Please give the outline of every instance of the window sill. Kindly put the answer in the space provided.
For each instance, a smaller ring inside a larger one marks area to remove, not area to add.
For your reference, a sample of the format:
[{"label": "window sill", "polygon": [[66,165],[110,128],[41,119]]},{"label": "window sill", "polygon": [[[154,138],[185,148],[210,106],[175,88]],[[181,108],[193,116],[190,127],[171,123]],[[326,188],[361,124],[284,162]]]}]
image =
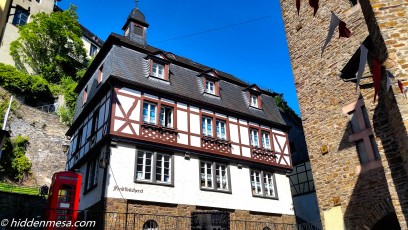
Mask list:
[{"label": "window sill", "polygon": [[249,108],[257,109],[258,110],[263,110],[261,108],[253,106],[254,105],[250,105]]},{"label": "window sill", "polygon": [[219,190],[210,188],[206,188],[200,187],[200,190],[203,191],[215,192],[219,193],[232,194],[232,191],[230,190]]},{"label": "window sill", "polygon": [[270,149],[263,148],[252,146],[253,148],[253,153],[258,154],[266,155],[268,156],[272,155],[272,157],[277,158],[276,154]]},{"label": "window sill", "polygon": [[170,187],[174,187],[174,184],[173,183],[157,182],[150,181],[146,180],[135,180],[134,183],[145,184],[156,185]]},{"label": "window sill", "polygon": [[211,96],[211,97],[220,98],[220,96],[214,93],[213,95],[213,93],[205,92],[204,91],[204,95]]},{"label": "window sill", "polygon": [[277,197],[268,196],[253,194],[251,195],[254,197],[259,198],[270,199],[274,200],[278,200],[280,199],[276,196]]},{"label": "window sill", "polygon": [[178,132],[173,128],[165,127],[154,124],[147,123],[143,123],[141,126],[145,128],[150,128],[156,130],[158,130],[164,132],[172,133],[177,134]]},{"label": "window sill", "polygon": [[202,136],[202,140],[209,142],[215,142],[219,144],[226,145],[230,146],[231,144],[231,142],[230,141],[218,138],[216,138],[209,136]]},{"label": "window sill", "polygon": [[149,75],[149,78],[156,79],[164,82],[169,83],[169,79],[157,77],[152,75]]}]

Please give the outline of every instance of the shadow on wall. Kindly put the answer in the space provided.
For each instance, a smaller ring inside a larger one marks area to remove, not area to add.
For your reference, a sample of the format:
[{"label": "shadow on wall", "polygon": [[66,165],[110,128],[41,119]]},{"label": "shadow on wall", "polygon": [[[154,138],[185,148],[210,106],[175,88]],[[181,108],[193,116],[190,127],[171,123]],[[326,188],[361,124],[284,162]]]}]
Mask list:
[{"label": "shadow on wall", "polygon": [[[400,221],[408,220],[408,205],[407,201],[408,191],[408,176],[404,166],[400,148],[401,141],[408,142],[406,133],[407,131],[403,125],[402,117],[400,112],[393,92],[384,92],[384,90],[380,90],[378,103],[375,109],[373,118],[374,130],[375,136],[379,138],[383,147],[383,154],[380,156],[385,159],[388,164],[389,168],[380,167],[360,173],[352,194],[344,216],[346,229],[367,229],[385,229],[390,230],[397,229],[401,229],[397,217],[391,198],[390,192],[394,192],[389,188],[388,183],[392,183],[396,190],[396,196],[399,200],[394,202],[401,206],[402,214]],[[385,89],[385,71],[383,68],[382,73],[382,89]],[[390,172],[391,176],[391,181],[387,181],[385,171]]]}]

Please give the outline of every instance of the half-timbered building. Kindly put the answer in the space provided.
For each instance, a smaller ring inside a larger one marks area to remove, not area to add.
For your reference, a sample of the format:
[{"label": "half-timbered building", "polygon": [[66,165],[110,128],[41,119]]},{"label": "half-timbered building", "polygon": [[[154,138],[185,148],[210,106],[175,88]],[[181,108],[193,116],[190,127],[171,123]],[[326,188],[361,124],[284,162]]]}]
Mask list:
[{"label": "half-timbered building", "polygon": [[[111,34],[78,85],[77,90],[79,94],[74,122],[67,134],[72,139],[68,153],[67,170],[79,170],[84,178],[79,209],[123,213],[137,213],[142,220],[138,221],[144,229],[154,229],[169,224],[170,220],[165,221],[159,216],[186,217],[192,228],[205,225],[225,229],[237,229],[231,225],[240,221],[260,224],[267,229],[273,224],[291,224],[295,223],[289,180],[285,174],[292,169],[287,132],[289,128],[283,120],[273,100],[275,93],[261,89],[256,85],[249,85],[231,75],[148,45],[146,39],[148,25],[144,16],[137,8],[130,13],[123,28],[125,35]],[[127,217],[126,222],[136,224],[136,220]],[[105,222],[114,221],[110,216],[105,216]],[[179,230],[185,228],[177,225]]]}]

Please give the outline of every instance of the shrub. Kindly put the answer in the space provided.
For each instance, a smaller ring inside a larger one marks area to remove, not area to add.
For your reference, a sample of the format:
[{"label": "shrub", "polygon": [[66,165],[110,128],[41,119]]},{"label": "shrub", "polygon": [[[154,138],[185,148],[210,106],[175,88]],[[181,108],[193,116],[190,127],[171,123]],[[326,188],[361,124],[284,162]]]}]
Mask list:
[{"label": "shrub", "polygon": [[10,178],[21,183],[26,175],[31,174],[31,163],[25,155],[27,146],[29,144],[28,137],[19,135],[15,137],[7,139],[4,145],[3,150],[2,157],[0,161],[0,171]]}]

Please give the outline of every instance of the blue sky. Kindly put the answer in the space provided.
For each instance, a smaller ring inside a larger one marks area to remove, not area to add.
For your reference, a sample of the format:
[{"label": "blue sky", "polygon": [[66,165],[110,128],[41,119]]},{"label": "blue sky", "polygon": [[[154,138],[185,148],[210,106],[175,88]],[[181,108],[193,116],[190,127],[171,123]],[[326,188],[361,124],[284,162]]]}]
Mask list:
[{"label": "blue sky", "polygon": [[[156,47],[191,59],[195,61],[211,67],[231,74],[243,80],[279,93],[283,93],[290,106],[300,115],[290,62],[279,3],[279,1],[271,0],[259,0],[255,3],[241,0],[209,0],[205,1],[189,0],[141,0],[138,5],[140,10],[144,13],[149,26],[147,34],[148,44]],[[93,1],[75,0],[63,0],[57,4],[63,9],[67,9],[71,3],[78,7],[79,22],[105,41],[111,32],[123,35],[122,27],[129,13],[135,6],[135,1],[129,0],[110,1],[106,0]],[[199,33],[200,34],[178,39],[173,39],[181,36]],[[206,33],[200,33],[206,31],[223,27],[225,28]]]}]

